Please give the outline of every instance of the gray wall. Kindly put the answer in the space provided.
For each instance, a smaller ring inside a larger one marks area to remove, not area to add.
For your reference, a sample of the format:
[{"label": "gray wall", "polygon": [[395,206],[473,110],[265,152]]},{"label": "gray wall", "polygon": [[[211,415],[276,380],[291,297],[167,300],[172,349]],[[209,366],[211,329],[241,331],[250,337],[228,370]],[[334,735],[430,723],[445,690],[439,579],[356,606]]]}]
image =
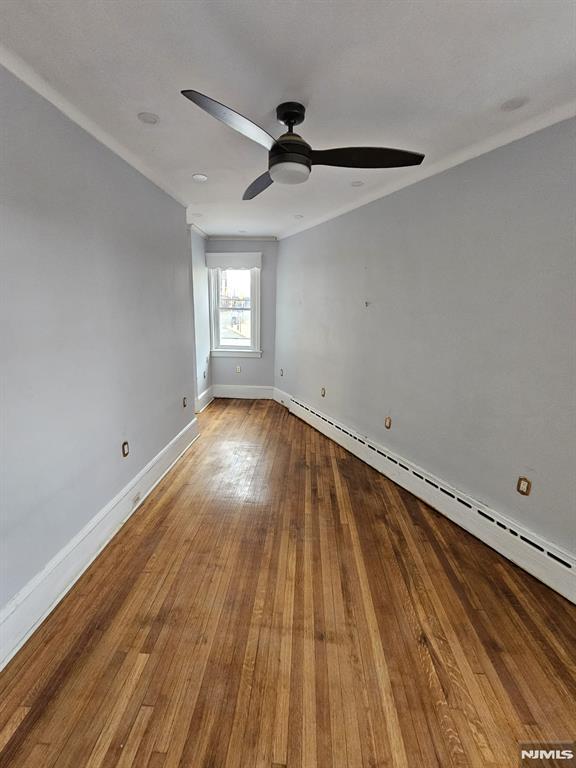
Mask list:
[{"label": "gray wall", "polygon": [[195,346],[197,395],[201,394],[211,385],[210,332],[209,301],[208,271],[206,267],[205,256],[205,239],[191,229],[192,270],[194,307]]},{"label": "gray wall", "polygon": [[[4,604],[32,577],[193,418],[193,408],[182,409],[182,396],[194,396],[193,331],[189,250],[183,208],[6,71],[0,69],[0,270],[0,373],[1,377],[0,488],[0,606]],[[130,457],[121,459],[121,442],[130,440]]]},{"label": "gray wall", "polygon": [[[488,154],[279,243],[276,363],[276,386],[312,404],[568,550],[576,553],[575,478],[575,244],[573,212],[575,198],[575,121],[567,121]],[[517,476],[525,474],[533,480],[532,496],[522,498],[515,490]],[[390,432],[383,427],[387,413],[394,419]],[[320,398],[320,387],[327,387],[326,399]]]},{"label": "gray wall", "polygon": [[[244,238],[236,240],[209,238],[206,244],[206,252],[262,252],[261,289],[261,346],[263,354],[261,358],[228,358],[218,357],[212,358],[212,384],[249,385],[272,386],[274,381],[274,360],[276,309],[276,271],[278,242]],[[235,373],[238,364],[241,368],[241,374]]]}]

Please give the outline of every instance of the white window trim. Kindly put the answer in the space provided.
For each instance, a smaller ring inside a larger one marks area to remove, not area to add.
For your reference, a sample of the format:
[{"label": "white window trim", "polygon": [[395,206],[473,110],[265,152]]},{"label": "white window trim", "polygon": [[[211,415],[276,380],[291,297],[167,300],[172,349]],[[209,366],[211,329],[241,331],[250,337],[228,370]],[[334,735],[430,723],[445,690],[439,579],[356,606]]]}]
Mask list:
[{"label": "white window trim", "polygon": [[235,350],[229,349],[224,349],[220,348],[211,350],[211,357],[227,357],[262,358],[262,350],[253,350],[246,348],[242,350],[242,348],[236,348]]},{"label": "white window trim", "polygon": [[222,267],[209,268],[210,313],[211,357],[261,357],[260,340],[260,268],[250,268],[251,278],[251,339],[252,343],[250,347],[244,347],[217,345],[219,337],[219,277]]}]

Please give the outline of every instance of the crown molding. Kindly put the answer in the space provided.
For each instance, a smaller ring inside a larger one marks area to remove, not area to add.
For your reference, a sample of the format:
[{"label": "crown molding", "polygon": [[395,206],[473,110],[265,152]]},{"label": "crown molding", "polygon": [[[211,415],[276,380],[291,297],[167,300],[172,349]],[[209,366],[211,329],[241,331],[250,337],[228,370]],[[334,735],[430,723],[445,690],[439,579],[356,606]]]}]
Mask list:
[{"label": "crown molding", "polygon": [[34,91],[48,101],[68,118],[125,161],[163,191],[183,206],[187,205],[179,194],[162,180],[158,174],[143,162],[134,154],[109,134],[84,113],[76,107],[17,55],[0,44],[0,64]]},{"label": "crown molding", "polygon": [[277,242],[279,238],[276,236],[260,236],[238,235],[239,236],[231,235],[208,235],[207,237],[209,242],[218,241],[240,241],[263,242]]},{"label": "crown molding", "polygon": [[201,237],[206,240],[208,239],[208,235],[199,227],[195,224],[191,223],[188,223],[189,229],[193,232]]},{"label": "crown molding", "polygon": [[526,120],[520,124],[500,132],[489,138],[452,153],[437,161],[419,166],[411,172],[409,178],[394,182],[384,188],[365,195],[354,202],[341,207],[329,214],[311,220],[302,225],[290,228],[278,235],[278,241],[318,226],[351,211],[383,198],[399,190],[417,183],[461,164],[558,123],[576,117],[576,98],[561,106]]},{"label": "crown molding", "polygon": [[[209,235],[188,220],[188,224],[199,234],[211,240],[274,241],[281,240],[312,228],[430,177],[527,136],[545,128],[576,116],[576,98],[560,106],[528,119],[523,122],[429,164],[424,164],[414,169],[405,177],[377,190],[359,197],[352,203],[342,206],[326,215],[309,220],[305,224],[289,228],[275,236],[257,236]],[[187,202],[153,170],[69,101],[19,57],[0,44],[0,64],[58,109],[67,117],[124,160],[163,191],[183,206],[188,207]]]}]

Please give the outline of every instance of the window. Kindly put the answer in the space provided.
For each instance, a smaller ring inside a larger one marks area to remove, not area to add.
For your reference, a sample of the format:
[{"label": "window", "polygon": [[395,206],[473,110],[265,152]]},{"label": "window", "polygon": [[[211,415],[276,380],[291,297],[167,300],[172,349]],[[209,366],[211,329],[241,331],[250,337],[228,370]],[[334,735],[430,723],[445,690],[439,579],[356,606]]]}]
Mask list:
[{"label": "window", "polygon": [[216,356],[260,356],[259,310],[260,286],[260,271],[259,267],[243,268],[224,266],[210,268],[211,328],[211,342],[212,354]]}]

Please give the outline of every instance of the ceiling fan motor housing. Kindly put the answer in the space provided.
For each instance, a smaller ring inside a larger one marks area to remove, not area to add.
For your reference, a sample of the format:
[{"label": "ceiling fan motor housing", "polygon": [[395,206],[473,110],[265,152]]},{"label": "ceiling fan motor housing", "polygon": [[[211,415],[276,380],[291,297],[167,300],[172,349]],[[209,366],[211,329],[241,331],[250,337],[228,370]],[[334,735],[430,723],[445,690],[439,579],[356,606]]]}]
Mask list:
[{"label": "ceiling fan motor housing", "polygon": [[311,147],[297,134],[289,132],[279,137],[269,152],[269,172],[272,179],[280,183],[291,184],[302,183],[308,179],[311,169]]}]

